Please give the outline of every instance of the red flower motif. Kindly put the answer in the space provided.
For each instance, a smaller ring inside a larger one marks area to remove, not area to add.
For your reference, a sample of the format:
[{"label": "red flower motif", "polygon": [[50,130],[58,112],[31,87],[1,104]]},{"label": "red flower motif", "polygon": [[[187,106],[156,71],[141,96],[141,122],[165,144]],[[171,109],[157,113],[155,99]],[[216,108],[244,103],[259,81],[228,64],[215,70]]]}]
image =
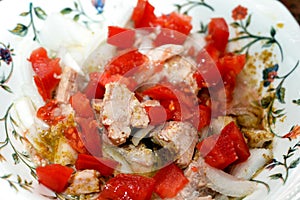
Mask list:
[{"label": "red flower motif", "polygon": [[283,138],[296,139],[300,134],[300,126],[298,125],[297,125],[293,127],[290,132],[283,136]]},{"label": "red flower motif", "polygon": [[232,10],[232,18],[235,20],[240,20],[244,19],[247,15],[247,10],[248,10],[247,8],[240,5],[238,6]]}]

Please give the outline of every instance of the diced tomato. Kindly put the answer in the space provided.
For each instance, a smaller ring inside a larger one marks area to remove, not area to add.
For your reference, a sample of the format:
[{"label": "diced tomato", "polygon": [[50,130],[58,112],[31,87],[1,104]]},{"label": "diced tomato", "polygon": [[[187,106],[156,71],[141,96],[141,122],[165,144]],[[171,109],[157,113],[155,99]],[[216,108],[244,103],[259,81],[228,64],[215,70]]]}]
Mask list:
[{"label": "diced tomato", "polygon": [[68,182],[73,172],[73,169],[59,164],[49,164],[51,165],[42,166],[38,166],[36,169],[37,176],[39,182],[55,192],[60,193],[64,191],[68,185]]},{"label": "diced tomato", "polygon": [[234,143],[228,135],[220,134],[215,134],[205,139],[197,145],[197,147],[201,154],[204,158],[205,162],[214,167],[219,169],[223,169],[238,159],[234,146]]},{"label": "diced tomato", "polygon": [[97,99],[102,99],[104,95],[105,91],[104,85],[103,87],[99,82],[102,74],[98,72],[93,72],[89,74],[90,79],[88,83],[88,84],[84,90],[84,94],[86,95],[88,99],[92,99],[96,98]]},{"label": "diced tomato", "polygon": [[196,80],[199,88],[214,86],[218,84],[222,79],[221,74],[218,67],[217,68],[217,64],[213,57],[208,53],[206,49],[202,49],[198,54],[196,59],[197,61],[197,70],[193,75],[193,76]]},{"label": "diced tomato", "polygon": [[122,76],[129,76],[135,73],[144,63],[148,62],[148,58],[137,50],[135,49],[133,50],[127,51],[127,52],[114,58],[110,63],[109,62],[105,68],[105,73],[107,73],[111,75],[115,75],[118,74]]},{"label": "diced tomato", "polygon": [[135,7],[131,18],[134,22],[135,26],[135,28],[148,27],[152,26],[152,24],[156,21],[156,17],[154,13],[154,7],[147,1],[149,0],[138,0],[136,7]]},{"label": "diced tomato", "polygon": [[180,14],[176,12],[169,13],[171,14],[161,16],[156,19],[155,26],[159,25],[162,29],[160,33],[158,35],[154,42],[155,46],[159,46],[165,44],[183,44],[190,32],[192,28],[191,21],[191,17],[187,15]]},{"label": "diced tomato", "polygon": [[74,110],[75,110],[76,116],[81,117],[89,118],[92,117],[93,119],[94,115],[93,110],[90,104],[90,102],[86,95],[80,92],[76,92],[70,99],[70,103]]},{"label": "diced tomato", "polygon": [[196,111],[192,119],[192,123],[197,130],[199,130],[208,125],[209,125],[211,118],[211,109],[207,106],[203,105],[199,105],[198,108],[198,112]]},{"label": "diced tomato", "polygon": [[108,26],[108,36],[107,43],[118,47],[122,49],[124,49],[132,47],[134,43],[135,39],[135,31],[131,29],[123,28],[115,26]]},{"label": "diced tomato", "polygon": [[232,139],[230,140],[234,141],[235,150],[238,156],[238,160],[237,161],[238,163],[247,160],[250,155],[249,147],[247,145],[243,136],[243,135],[239,129],[234,122],[232,122],[230,123],[224,127],[221,134],[227,135]]},{"label": "diced tomato", "polygon": [[98,200],[106,200],[110,199],[119,200],[150,200],[154,189],[155,180],[152,178],[144,177],[144,176],[129,174],[118,174],[118,175],[108,181],[101,192],[98,198]]},{"label": "diced tomato", "polygon": [[81,134],[80,136],[83,143],[89,154],[100,157],[102,156],[102,142],[98,129],[98,125],[96,121],[92,118],[87,118],[77,117],[76,120],[77,124],[78,123],[81,130]]},{"label": "diced tomato", "polygon": [[52,94],[58,85],[60,80],[58,77],[62,72],[62,70],[59,64],[60,59],[56,58],[52,59],[48,57],[47,52],[44,48],[40,47],[32,52],[29,59],[28,59],[31,63],[34,71],[36,75],[34,76],[34,80],[39,92],[42,97],[44,101],[51,99],[52,99]]},{"label": "diced tomato", "polygon": [[171,116],[168,116],[166,109],[162,106],[146,106],[145,109],[148,115],[150,120],[150,124],[152,125],[156,125],[167,121],[167,120],[171,119]]},{"label": "diced tomato", "polygon": [[244,139],[242,134],[237,127],[233,121],[223,128],[220,134],[216,134],[206,138],[197,145],[197,149],[198,149],[205,160],[205,162],[214,167],[221,169],[223,169],[234,162],[237,163],[245,161],[250,155],[249,149]]},{"label": "diced tomato", "polygon": [[79,133],[76,127],[68,127],[68,128],[64,130],[64,135],[66,138],[71,147],[76,151],[83,154],[88,153],[80,136],[81,133]]},{"label": "diced tomato", "polygon": [[179,12],[171,12],[170,14],[161,16],[156,19],[156,24],[154,25],[159,25],[163,28],[165,28],[177,31],[187,36],[190,32],[192,29],[191,21],[192,19],[190,16],[178,13]]},{"label": "diced tomato", "polygon": [[187,178],[184,176],[183,172],[178,166],[173,163],[161,169],[154,175],[155,183],[155,187],[154,191],[162,198],[171,198],[176,196],[179,191],[183,189],[185,185],[189,182]]},{"label": "diced tomato", "polygon": [[50,125],[55,125],[63,119],[66,117],[61,114],[61,111],[58,104],[55,100],[50,100],[52,101],[49,101],[43,106],[38,109],[37,113],[37,117],[41,119]]},{"label": "diced tomato", "polygon": [[228,54],[224,56],[220,58],[219,57],[218,65],[219,69],[224,73],[225,73],[231,70],[235,72],[236,75],[240,73],[244,67],[246,62],[246,56],[245,54],[237,55],[232,54]]},{"label": "diced tomato", "polygon": [[77,170],[92,169],[96,170],[100,172],[101,176],[108,176],[112,175],[115,169],[119,163],[113,160],[105,158],[95,157],[91,155],[83,154],[79,154],[75,164],[75,166]]},{"label": "diced tomato", "polygon": [[228,41],[229,35],[229,29],[227,24],[224,18],[212,18],[208,25],[208,34],[207,39],[208,43],[210,43],[220,51],[223,52],[225,51]]},{"label": "diced tomato", "polygon": [[[223,53],[219,51],[216,47],[209,43],[210,44],[208,44],[204,47],[204,51],[205,49],[206,51],[210,56],[213,61],[217,62],[222,55]],[[198,63],[199,61],[199,56],[197,59]]]},{"label": "diced tomato", "polygon": [[158,100],[177,100],[177,97],[175,93],[175,89],[172,85],[168,84],[158,84],[154,86],[147,89],[142,92],[143,95],[147,95],[153,99]]}]

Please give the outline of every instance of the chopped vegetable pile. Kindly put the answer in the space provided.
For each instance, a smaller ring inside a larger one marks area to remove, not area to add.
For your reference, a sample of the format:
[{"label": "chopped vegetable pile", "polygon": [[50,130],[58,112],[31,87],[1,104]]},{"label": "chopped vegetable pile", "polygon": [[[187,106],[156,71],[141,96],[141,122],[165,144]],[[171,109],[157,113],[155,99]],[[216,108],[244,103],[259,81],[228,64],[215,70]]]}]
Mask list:
[{"label": "chopped vegetable pile", "polygon": [[[107,26],[108,36],[106,42],[101,44],[99,48],[108,47],[113,50],[109,59],[99,66],[74,66],[75,61],[64,63],[65,58],[59,53],[42,46],[33,50],[28,60],[34,73],[33,80],[44,104],[35,110],[36,119],[38,123],[34,133],[30,131],[26,133],[34,150],[31,156],[37,166],[36,171],[39,182],[55,192],[87,199],[110,200],[128,199],[132,200],[169,199],[211,199],[223,197],[243,197],[252,193],[258,184],[250,180],[259,167],[255,166],[253,174],[243,177],[242,166],[253,167],[246,163],[252,163],[255,155],[260,155],[260,167],[271,159],[270,138],[268,134],[262,127],[261,111],[252,104],[237,104],[234,94],[238,84],[236,80],[246,65],[247,60],[246,55],[228,52],[229,28],[224,18],[211,18],[206,34],[193,33],[192,17],[175,12],[158,15],[154,12],[155,8],[146,0],[138,0],[127,27]],[[255,139],[257,131],[264,131],[259,140]],[[244,123],[252,120],[259,123]],[[197,42],[199,35],[203,40]],[[252,155],[253,150],[258,152]]]}]

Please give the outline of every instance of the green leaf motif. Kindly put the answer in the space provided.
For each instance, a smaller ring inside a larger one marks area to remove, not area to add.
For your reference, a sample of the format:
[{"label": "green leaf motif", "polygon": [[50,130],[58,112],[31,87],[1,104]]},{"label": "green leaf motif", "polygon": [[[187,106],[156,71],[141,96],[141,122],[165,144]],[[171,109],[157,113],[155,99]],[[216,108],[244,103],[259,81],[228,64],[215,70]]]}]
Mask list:
[{"label": "green leaf motif", "polygon": [[2,88],[6,91],[10,93],[14,93],[13,92],[9,86],[5,85],[2,85],[1,83],[0,87]]},{"label": "green leaf motif", "polygon": [[298,99],[296,100],[291,101],[295,104],[300,105],[300,99]]},{"label": "green leaf motif", "polygon": [[67,14],[71,13],[73,10],[70,8],[65,8],[59,12],[64,15]]},{"label": "green leaf motif", "polygon": [[23,12],[19,14],[21,15],[19,16],[23,16],[24,17],[30,14],[29,12]]},{"label": "green leaf motif", "polygon": [[283,175],[280,173],[276,173],[278,174],[274,174],[269,176],[272,180],[283,179]]},{"label": "green leaf motif", "polygon": [[273,28],[275,27],[271,27],[270,34],[272,38],[274,38],[276,34],[276,30]]},{"label": "green leaf motif", "polygon": [[284,98],[285,100],[285,88],[284,87],[280,87],[280,88],[276,90],[276,98],[277,98],[279,102],[284,104],[285,102]]},{"label": "green leaf motif", "polygon": [[233,28],[237,28],[241,26],[240,25],[238,22],[234,22],[230,24]]},{"label": "green leaf motif", "polygon": [[76,14],[73,18],[74,21],[77,22],[79,20],[80,16],[79,14]]},{"label": "green leaf motif", "polygon": [[34,10],[35,13],[38,18],[42,20],[45,20],[47,16],[46,12],[41,8],[39,7],[35,7]]},{"label": "green leaf motif", "polygon": [[27,35],[28,31],[28,27],[20,23],[19,22],[13,30],[10,30],[10,32],[16,35],[23,37]]},{"label": "green leaf motif", "polygon": [[19,163],[20,163],[20,161],[18,155],[15,153],[12,154],[12,155],[14,162],[15,165]]},{"label": "green leaf motif", "polygon": [[245,26],[246,28],[250,25],[251,21],[251,19],[252,15],[249,15],[246,21],[246,25]]},{"label": "green leaf motif", "polygon": [[272,46],[273,42],[272,40],[269,40],[265,43],[264,43],[262,47],[264,48],[268,48]]},{"label": "green leaf motif", "polygon": [[291,163],[289,167],[290,169],[295,168],[297,167],[300,162],[300,156],[299,158],[295,160]]}]

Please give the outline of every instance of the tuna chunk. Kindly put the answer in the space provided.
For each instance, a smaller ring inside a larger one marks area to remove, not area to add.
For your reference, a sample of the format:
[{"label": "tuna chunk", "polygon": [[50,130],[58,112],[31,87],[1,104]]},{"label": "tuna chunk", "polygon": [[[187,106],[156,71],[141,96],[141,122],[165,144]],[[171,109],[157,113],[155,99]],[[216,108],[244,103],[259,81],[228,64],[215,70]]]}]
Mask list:
[{"label": "tuna chunk", "polygon": [[160,131],[159,131],[153,133],[153,138],[155,142],[165,147],[170,148],[176,152],[176,164],[183,168],[188,166],[192,159],[194,153],[194,149],[196,144],[198,140],[198,136],[197,131],[192,125],[186,122],[182,122],[172,121],[167,123],[165,127]]},{"label": "tuna chunk", "polygon": [[57,91],[56,97],[57,101],[66,103],[69,99],[78,89],[76,81],[78,75],[76,71],[69,67],[65,67],[61,76],[61,78]]},{"label": "tuna chunk", "polygon": [[114,144],[119,145],[125,142],[129,136],[131,132],[131,128],[129,127],[144,128],[148,126],[149,120],[148,116],[145,110],[140,103],[136,98],[132,92],[124,85],[119,83],[110,83],[106,85],[106,90],[103,101],[102,108],[101,119],[103,124],[109,126],[107,134],[109,138]]},{"label": "tuna chunk", "polygon": [[99,181],[100,173],[94,170],[82,170],[84,171],[79,171],[72,177],[71,181],[71,185],[67,188],[66,193],[68,194],[75,195],[84,194],[88,194],[98,192],[100,191]]}]

